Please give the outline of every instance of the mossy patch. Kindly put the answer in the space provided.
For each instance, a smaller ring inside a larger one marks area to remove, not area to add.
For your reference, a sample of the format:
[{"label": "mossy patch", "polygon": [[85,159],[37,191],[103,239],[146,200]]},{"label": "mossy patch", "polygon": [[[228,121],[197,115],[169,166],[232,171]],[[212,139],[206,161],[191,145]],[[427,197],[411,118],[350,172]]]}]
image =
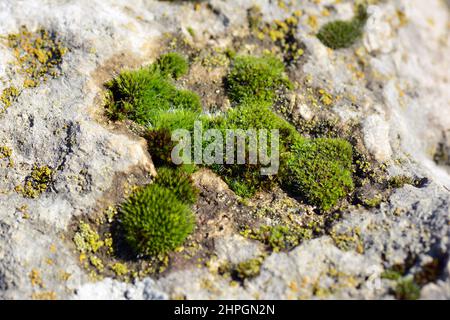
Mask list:
[{"label": "mossy patch", "polygon": [[312,239],[313,235],[313,229],[306,227],[294,226],[296,227],[291,227],[283,225],[273,226],[264,225],[256,229],[246,229],[241,232],[243,236],[250,239],[257,240],[269,246],[273,251],[278,252],[278,251],[290,249],[300,244],[302,241]]},{"label": "mossy patch", "polygon": [[353,190],[354,186],[352,176],[352,147],[346,140],[338,139],[319,138],[311,140],[300,139],[291,147],[291,155],[287,161],[285,177],[285,183],[293,192],[305,198],[308,203],[315,205],[324,210],[328,210],[335,206],[339,200],[347,195]]},{"label": "mossy patch", "polygon": [[237,56],[233,62],[233,66],[227,78],[226,85],[229,97],[236,104],[260,102],[263,103],[265,102],[272,103],[276,96],[276,91],[283,87],[291,89],[292,85],[285,73],[285,68],[283,62],[272,56],[254,57],[256,56]]},{"label": "mossy patch", "polygon": [[54,32],[49,31],[43,28],[38,29],[34,32],[29,31],[26,26],[22,26],[17,34],[10,34],[7,38],[7,44],[14,52],[16,61],[20,68],[20,72],[25,76],[23,87],[36,87],[42,82],[46,81],[51,77],[58,77],[61,73],[60,66],[64,56],[68,50]]},{"label": "mossy patch", "polygon": [[172,77],[176,80],[187,73],[189,68],[188,62],[182,56],[175,52],[171,52],[163,55],[158,59],[157,64],[161,73],[164,75]]},{"label": "mossy patch", "polygon": [[156,184],[152,184],[145,187],[131,196],[121,207],[120,212],[120,220],[126,239],[130,245],[136,252],[147,255],[155,255],[168,252],[181,245],[194,228],[194,218],[188,206],[179,200],[175,194],[169,189]]},{"label": "mossy patch", "polygon": [[16,186],[15,191],[21,194],[25,197],[32,198],[36,198],[40,196],[44,192],[48,189],[49,185],[51,182],[53,174],[53,170],[47,166],[40,166],[34,165],[30,175],[26,178],[23,186]]},{"label": "mossy patch", "polygon": [[355,17],[349,21],[345,21],[339,20],[328,23],[321,27],[316,37],[326,46],[332,49],[336,49],[347,48],[356,42],[362,35],[363,28],[366,22],[367,18],[367,14],[365,6],[359,5]]},{"label": "mossy patch", "polygon": [[163,167],[158,169],[157,176],[155,179],[155,183],[172,191],[180,201],[189,204],[194,204],[196,201],[198,196],[198,192],[193,185],[192,179],[190,177],[182,168],[175,169],[167,167]]},{"label": "mossy patch", "polygon": [[[278,130],[280,138],[280,144],[279,149],[272,152],[279,152],[281,158],[286,153],[288,146],[294,141],[298,134],[293,126],[278,116],[266,105],[254,102],[248,105],[242,105],[230,111],[221,119],[216,122],[215,127],[221,130],[225,142],[227,129],[240,129],[244,130],[251,129],[263,129],[268,130],[268,145],[270,146],[272,137],[271,130]],[[263,187],[268,187],[277,181],[275,176],[265,176],[261,175],[261,171],[262,166],[260,162],[256,164],[250,164],[248,159],[251,148],[256,148],[251,143],[248,137],[245,142],[246,158],[246,164],[232,164],[212,165],[213,170],[219,174],[236,194],[245,197],[250,197]],[[236,152],[232,155],[236,158]]]},{"label": "mossy patch", "polygon": [[194,93],[190,91],[177,89],[173,83],[172,78],[177,78],[185,73],[187,68],[187,62],[180,56],[174,53],[162,56],[158,61],[150,66],[135,70],[124,71],[115,78],[106,84],[108,91],[107,115],[114,120],[130,119],[141,125],[157,129],[163,127],[167,127],[171,128],[180,126],[191,125],[191,123],[202,109],[199,97]]}]

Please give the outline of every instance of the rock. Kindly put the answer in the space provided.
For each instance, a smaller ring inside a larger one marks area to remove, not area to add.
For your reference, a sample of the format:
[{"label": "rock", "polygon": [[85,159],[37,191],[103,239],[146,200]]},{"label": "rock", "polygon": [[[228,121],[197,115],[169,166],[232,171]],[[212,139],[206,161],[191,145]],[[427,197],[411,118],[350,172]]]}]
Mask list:
[{"label": "rock", "polygon": [[366,146],[369,151],[378,161],[383,162],[389,161],[392,155],[392,150],[390,145],[389,132],[389,124],[383,120],[381,116],[377,115],[371,115],[366,118],[364,122],[363,128],[364,136],[364,142]]},{"label": "rock", "polygon": [[[399,266],[405,269],[403,276],[421,274],[429,261],[445,262],[442,270],[435,269],[421,286],[421,299],[448,299],[450,295],[448,256],[450,231],[450,170],[446,161],[435,161],[437,148],[450,129],[449,44],[448,29],[449,7],[440,0],[394,0],[370,5],[363,38],[352,47],[334,51],[324,46],[315,36],[320,26],[335,19],[351,19],[352,3],[331,1],[297,1],[287,10],[274,1],[258,1],[265,22],[287,19],[296,11],[300,26],[292,31],[301,43],[304,52],[297,64],[289,66],[288,73],[297,82],[293,92],[306,98],[295,106],[294,113],[308,123],[324,115],[361,129],[359,138],[375,161],[386,164],[388,173],[428,180],[427,184],[407,185],[391,191],[380,204],[371,208],[349,205],[326,233],[300,244],[288,252],[273,252],[257,240],[249,240],[240,235],[240,225],[252,222],[250,212],[258,198],[245,201],[234,196],[226,183],[208,170],[199,170],[193,177],[195,184],[202,186],[203,197],[216,193],[202,213],[202,228],[209,255],[199,257],[202,262],[174,268],[169,267],[158,277],[148,276],[129,282],[107,277],[94,281],[83,264],[71,238],[78,219],[95,220],[105,207],[119,205],[134,186],[150,182],[156,171],[144,140],[126,123],[108,121],[104,111],[104,84],[122,70],[150,64],[168,47],[166,34],[180,32],[186,36],[194,32],[194,46],[219,52],[248,36],[247,10],[256,3],[249,0],[212,0],[195,8],[191,2],[152,1],[128,2],[122,0],[69,2],[61,0],[47,1],[24,0],[19,2],[1,1],[0,6],[0,35],[16,34],[22,24],[33,30],[40,26],[52,31],[69,49],[59,66],[61,74],[29,89],[23,87],[24,75],[15,64],[13,51],[5,45],[0,46],[0,95],[10,86],[20,87],[20,94],[4,112],[0,101],[0,145],[12,150],[11,156],[0,155],[0,299],[163,299],[176,298],[199,299],[394,299],[395,281],[383,278],[383,272]],[[263,255],[260,274],[237,283],[225,275],[205,267],[212,257],[235,264]],[[25,197],[15,189],[24,185],[35,166],[45,166],[52,170],[51,181],[37,198]],[[315,217],[312,209],[302,203],[288,212],[293,221]],[[330,106],[309,105],[320,88],[334,98]],[[285,223],[280,212],[265,217],[267,223]],[[240,53],[252,53],[257,44],[246,45]],[[276,193],[268,193],[267,198],[277,198]],[[214,216],[218,205],[221,217]]]}]

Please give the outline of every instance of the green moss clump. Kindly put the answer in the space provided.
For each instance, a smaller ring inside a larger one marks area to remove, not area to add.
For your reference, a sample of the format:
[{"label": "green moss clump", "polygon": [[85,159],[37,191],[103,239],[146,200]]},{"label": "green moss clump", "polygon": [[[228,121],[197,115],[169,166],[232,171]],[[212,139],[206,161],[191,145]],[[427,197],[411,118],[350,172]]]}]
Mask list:
[{"label": "green moss clump", "polygon": [[171,139],[171,131],[165,127],[160,129],[150,130],[146,133],[145,138],[147,141],[148,150],[152,158],[152,160],[155,166],[170,165],[171,163],[171,153],[174,147],[175,147],[175,143]]},{"label": "green moss clump", "polygon": [[163,55],[158,59],[157,64],[162,74],[173,77],[175,79],[177,79],[184,75],[188,72],[189,67],[188,63],[184,57],[177,53],[168,53]]},{"label": "green moss clump", "polygon": [[285,73],[285,68],[283,62],[276,58],[271,56],[258,57],[250,56],[239,56],[234,59],[233,67],[227,78],[226,84],[229,97],[234,103],[265,102],[272,103],[276,96],[276,90],[284,87],[291,88],[292,85]]},{"label": "green moss clump", "polygon": [[25,181],[24,186],[18,186],[15,188],[16,192],[21,193],[25,197],[32,198],[36,198],[46,191],[51,181],[53,173],[53,170],[46,166],[38,167],[35,164],[29,177],[27,177]]},{"label": "green moss clump", "polygon": [[412,277],[405,277],[398,281],[395,289],[395,293],[396,299],[401,300],[416,300],[420,298],[420,288],[414,281]]},{"label": "green moss clump", "polygon": [[[254,103],[240,106],[231,110],[221,119],[215,124],[222,132],[224,141],[226,140],[226,129],[268,129],[268,146],[270,147],[271,134],[270,130],[275,129],[279,130],[280,142],[279,152],[282,159],[286,153],[288,147],[295,139],[299,138],[297,131],[286,121],[275,114],[268,105]],[[260,163],[256,164],[250,164],[247,160],[245,164],[231,164],[213,165],[212,169],[221,176],[234,192],[243,197],[250,197],[256,193],[261,187],[269,187],[276,182],[276,176],[262,176],[260,171],[262,166]],[[245,146],[246,152],[246,159],[248,159],[250,148],[255,148],[249,142],[247,137]],[[224,156],[226,154],[224,149]]]},{"label": "green moss clump", "polygon": [[339,20],[328,23],[322,26],[317,35],[318,38],[323,44],[332,49],[336,49],[347,48],[351,46],[357,40],[362,36],[363,28],[367,19],[367,14],[365,6],[358,6],[358,11],[356,15],[353,19],[349,21],[345,21]]},{"label": "green moss clump", "polygon": [[131,196],[121,207],[121,215],[120,220],[126,239],[133,249],[140,254],[153,255],[163,254],[174,249],[183,243],[188,235],[194,230],[194,218],[188,206],[180,201],[172,191],[157,184],[151,184]]},{"label": "green moss clump", "polygon": [[324,210],[328,210],[337,204],[338,200],[345,196],[354,189],[352,177],[352,147],[347,141],[340,139],[334,139],[320,138],[312,140],[300,139],[292,146],[290,155],[285,168],[284,179],[287,184],[293,192],[305,198],[308,203],[315,205]]},{"label": "green moss clump", "polygon": [[[184,73],[187,67],[181,61],[182,58],[172,54],[168,55],[163,56],[153,65],[136,70],[123,72],[113,80],[105,84],[109,91],[107,107],[107,115],[114,120],[122,120],[127,118],[145,126],[156,128],[161,127],[175,127],[181,120],[184,116],[189,115],[191,120],[193,114],[199,113],[202,109],[199,96],[190,91],[177,89],[172,82],[171,77],[176,78]],[[181,110],[186,111],[186,113],[177,113],[169,119],[164,118],[164,122],[161,118],[166,113]],[[171,121],[175,121],[174,125]]]},{"label": "green moss clump", "polygon": [[158,169],[158,174],[155,180],[155,183],[167,188],[171,190],[177,197],[181,201],[188,204],[194,204],[197,200],[198,193],[192,183],[192,180],[188,174],[181,169],[175,169],[167,167],[162,167]]}]

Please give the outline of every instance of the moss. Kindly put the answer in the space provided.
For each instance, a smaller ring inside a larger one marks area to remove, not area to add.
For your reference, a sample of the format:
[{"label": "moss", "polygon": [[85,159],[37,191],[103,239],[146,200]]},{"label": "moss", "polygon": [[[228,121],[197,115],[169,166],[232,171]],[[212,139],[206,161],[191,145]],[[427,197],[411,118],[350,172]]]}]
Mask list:
[{"label": "moss", "polygon": [[78,251],[82,253],[91,253],[89,252],[96,253],[104,245],[104,241],[101,240],[100,235],[96,231],[92,230],[91,226],[87,223],[81,220],[78,227],[78,231],[75,234],[73,240]]},{"label": "moss", "polygon": [[243,280],[248,278],[252,278],[258,276],[260,273],[261,266],[263,262],[263,258],[259,257],[261,258],[256,258],[247,260],[238,264],[236,267],[236,274],[239,278]]},{"label": "moss", "polygon": [[120,213],[120,221],[127,241],[136,252],[147,255],[156,255],[165,253],[174,249],[183,243],[188,235],[194,230],[194,219],[192,213],[187,205],[181,202],[171,190],[156,184],[152,184],[134,194],[121,206]]},{"label": "moss", "polygon": [[171,153],[174,147],[175,147],[175,143],[171,139],[171,131],[165,128],[161,128],[163,129],[150,130],[146,133],[145,138],[146,139],[149,152],[152,157],[152,161],[156,166],[169,165],[171,164]]},{"label": "moss", "polygon": [[168,76],[172,77],[175,79],[177,79],[184,75],[188,72],[189,67],[188,63],[184,57],[177,53],[173,52],[169,53],[163,55],[158,59],[157,64],[162,74]]},{"label": "moss", "polygon": [[[136,70],[122,72],[121,74],[111,81],[105,84],[108,90],[107,115],[114,120],[130,119],[142,125],[155,128],[164,127],[174,127],[180,123],[184,116],[189,116],[192,120],[192,114],[198,113],[202,110],[200,99],[195,93],[185,90],[180,90],[176,88],[171,79],[171,76],[175,78],[183,74],[185,68],[178,55],[173,54],[169,54],[162,57],[153,65]],[[169,118],[164,114],[173,110],[178,111],[183,109],[187,113],[176,113]],[[169,120],[168,124],[162,120]]]},{"label": "moss", "polygon": [[318,38],[323,44],[332,49],[338,49],[350,47],[354,43],[361,37],[364,25],[367,19],[367,15],[366,8],[360,5],[358,8],[357,13],[353,19],[349,21],[345,21],[339,20],[328,23],[321,27],[317,35]]},{"label": "moss", "polygon": [[[299,136],[294,127],[284,120],[276,115],[267,105],[254,103],[247,105],[243,105],[231,110],[221,119],[214,124],[218,129],[222,130],[223,137],[225,142],[226,132],[227,129],[265,129],[269,131],[268,143],[270,143],[271,135],[270,130],[275,129],[279,130],[280,140],[280,157],[283,157],[289,145]],[[250,164],[247,160],[245,164],[234,164],[230,165],[226,164],[212,166],[213,170],[220,175],[235,193],[243,197],[250,197],[262,188],[270,188],[271,184],[276,183],[276,176],[262,176],[260,170],[262,166],[260,163],[256,164]],[[246,150],[246,159],[248,158],[250,147],[252,147],[247,139],[245,144]]]},{"label": "moss", "polygon": [[253,56],[237,56],[233,62],[233,66],[227,78],[226,85],[229,97],[235,103],[267,102],[272,103],[276,96],[276,90],[284,87],[291,88],[292,84],[284,73],[285,70],[282,61],[272,56],[257,57]]},{"label": "moss", "polygon": [[52,179],[53,174],[53,170],[46,166],[40,166],[34,165],[29,177],[27,177],[23,186],[18,186],[15,188],[16,192],[21,193],[25,197],[32,198],[36,198],[46,191]]},{"label": "moss", "polygon": [[311,140],[300,139],[295,142],[291,149],[291,153],[287,161],[283,178],[285,183],[293,193],[303,197],[307,203],[317,206],[324,210],[328,210],[335,206],[339,200],[347,195],[353,190],[354,186],[352,178],[352,147],[347,141],[340,139],[319,138]]},{"label": "moss", "polygon": [[420,288],[414,281],[412,277],[406,277],[399,280],[398,280],[397,284],[395,288],[395,295],[396,299],[401,300],[416,300],[420,298]]},{"label": "moss", "polygon": [[167,167],[163,167],[158,169],[158,174],[155,180],[155,183],[163,187],[170,189],[177,197],[181,201],[188,204],[193,204],[197,201],[198,192],[192,184],[192,180],[188,174],[181,169],[175,169]]},{"label": "moss", "polygon": [[17,34],[10,34],[7,38],[7,43],[9,47],[13,49],[17,63],[20,67],[21,74],[25,74],[24,87],[35,87],[41,83],[47,81],[49,77],[57,77],[60,73],[60,66],[64,56],[68,50],[58,38],[55,33],[41,28],[34,32],[28,31],[27,27],[22,26]]}]

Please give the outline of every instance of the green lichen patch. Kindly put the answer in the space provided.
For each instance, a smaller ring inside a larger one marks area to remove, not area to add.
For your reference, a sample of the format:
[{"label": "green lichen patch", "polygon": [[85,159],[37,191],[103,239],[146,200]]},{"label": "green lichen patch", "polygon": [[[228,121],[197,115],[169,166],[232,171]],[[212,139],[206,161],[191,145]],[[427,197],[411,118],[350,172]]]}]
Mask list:
[{"label": "green lichen patch", "polygon": [[53,174],[53,170],[47,166],[40,166],[34,165],[30,175],[26,178],[23,186],[16,186],[15,191],[21,194],[25,197],[32,198],[36,198],[38,197],[47,190],[52,179]]},{"label": "green lichen patch", "polygon": [[176,54],[168,54],[163,56],[153,65],[136,70],[124,71],[114,79],[105,84],[108,90],[107,103],[107,115],[114,120],[130,119],[141,125],[153,128],[170,127],[168,128],[179,126],[181,122],[188,123],[195,118],[196,114],[202,110],[199,97],[194,93],[190,91],[177,89],[173,83],[172,78],[176,78],[184,74],[187,68],[187,62],[180,56]]},{"label": "green lichen patch", "polygon": [[237,56],[233,62],[233,66],[227,78],[226,84],[228,95],[233,102],[237,104],[258,102],[265,103],[273,103],[276,96],[276,91],[282,88],[291,88],[292,85],[285,73],[285,68],[283,62],[272,56],[254,57],[256,56]]},{"label": "green lichen patch", "polygon": [[120,221],[127,241],[136,252],[147,255],[156,255],[168,252],[183,244],[186,238],[194,229],[194,219],[192,213],[187,205],[180,201],[172,191],[157,184],[151,184],[131,196],[121,207],[121,216]]},{"label": "green lichen patch", "polygon": [[317,37],[323,44],[332,49],[336,49],[347,48],[356,42],[362,35],[363,28],[367,19],[367,14],[365,6],[359,5],[358,8],[357,13],[353,19],[349,21],[345,21],[339,20],[328,23],[321,27],[317,35]]},{"label": "green lichen patch", "polygon": [[324,210],[328,210],[335,206],[341,198],[345,197],[353,190],[354,186],[352,175],[352,168],[353,154],[352,147],[346,140],[338,139],[319,138],[311,140],[300,139],[291,147],[291,154],[287,161],[285,177],[285,183],[294,193],[305,198],[308,203],[315,205]]},{"label": "green lichen patch", "polygon": [[42,82],[47,81],[49,77],[58,77],[61,73],[60,66],[64,56],[68,50],[58,38],[56,33],[41,28],[33,32],[29,31],[26,26],[22,26],[17,34],[10,34],[7,38],[7,44],[13,51],[21,73],[25,76],[23,87],[36,87]]}]

